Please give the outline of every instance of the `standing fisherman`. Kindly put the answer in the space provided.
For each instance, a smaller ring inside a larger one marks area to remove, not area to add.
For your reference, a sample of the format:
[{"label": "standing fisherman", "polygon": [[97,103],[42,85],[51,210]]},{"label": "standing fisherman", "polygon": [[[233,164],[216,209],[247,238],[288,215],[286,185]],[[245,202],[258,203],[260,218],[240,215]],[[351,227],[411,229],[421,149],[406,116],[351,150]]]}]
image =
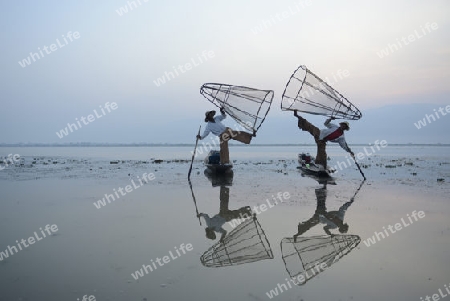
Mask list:
[{"label": "standing fisherman", "polygon": [[207,111],[205,114],[205,122],[207,122],[207,125],[202,135],[197,135],[197,139],[203,140],[210,133],[220,137],[220,164],[227,164],[230,162],[229,158],[229,154],[228,141],[231,139],[239,141],[246,144],[250,144],[252,137],[256,136],[255,132],[253,135],[246,132],[235,131],[225,126],[220,122],[226,118],[225,112],[223,108],[220,108],[221,115],[214,117],[216,111]]},{"label": "standing fisherman", "polygon": [[320,169],[326,170],[327,166],[326,141],[337,143],[346,151],[350,153],[355,160],[354,154],[348,146],[345,139],[344,132],[350,129],[349,125],[346,121],[339,123],[339,126],[329,122],[336,118],[332,117],[326,120],[324,124],[327,128],[321,130],[307,121],[307,120],[298,115],[297,110],[295,110],[294,114],[298,119],[298,127],[304,131],[308,131],[314,138],[317,145],[317,155],[315,161],[316,165],[318,165]]}]

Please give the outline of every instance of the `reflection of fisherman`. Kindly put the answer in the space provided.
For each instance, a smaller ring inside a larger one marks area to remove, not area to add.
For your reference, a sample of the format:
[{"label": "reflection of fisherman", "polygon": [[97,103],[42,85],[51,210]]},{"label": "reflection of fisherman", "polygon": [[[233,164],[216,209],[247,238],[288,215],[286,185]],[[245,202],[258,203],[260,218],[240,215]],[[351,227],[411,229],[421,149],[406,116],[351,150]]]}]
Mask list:
[{"label": "reflection of fisherman", "polygon": [[243,207],[237,210],[228,210],[229,200],[229,188],[225,186],[220,186],[220,209],[219,213],[210,218],[207,214],[203,213],[198,214],[198,217],[203,217],[207,226],[205,229],[206,233],[206,237],[212,240],[216,240],[216,232],[221,234],[220,240],[222,243],[227,233],[227,232],[223,227],[224,224],[234,219],[240,219],[242,215],[251,215],[251,209],[249,206]]},{"label": "reflection of fisherman", "polygon": [[340,233],[347,233],[348,229],[348,224],[343,222],[345,213],[348,208],[354,201],[354,197],[348,202],[347,202],[340,207],[338,211],[333,211],[327,212],[326,206],[326,202],[327,194],[326,185],[323,187],[315,190],[317,201],[317,207],[313,217],[306,221],[298,224],[298,232],[294,235],[294,239],[306,232],[313,227],[320,223],[325,225],[323,229],[327,235],[332,235],[330,231],[332,229],[338,229]]},{"label": "reflection of fisherman", "polygon": [[316,165],[322,166],[325,170],[327,166],[326,141],[337,143],[354,158],[354,154],[348,146],[345,139],[344,132],[350,130],[349,123],[345,121],[340,123],[339,122],[339,126],[330,122],[334,117],[327,119],[324,124],[327,128],[321,130],[310,123],[308,121],[297,114],[297,110],[295,110],[294,114],[298,119],[298,127],[304,131],[308,131],[315,139],[317,146],[317,155],[315,161]]},{"label": "reflection of fisherman", "polygon": [[220,137],[220,163],[225,164],[229,163],[229,156],[228,141],[231,139],[239,141],[246,144],[250,144],[252,137],[256,136],[255,132],[253,135],[245,132],[238,131],[234,131],[229,128],[225,126],[220,122],[226,118],[225,112],[223,108],[220,108],[221,115],[214,117],[216,111],[207,111],[205,114],[205,122],[207,122],[207,125],[202,135],[197,135],[197,139],[203,140],[210,132]]}]

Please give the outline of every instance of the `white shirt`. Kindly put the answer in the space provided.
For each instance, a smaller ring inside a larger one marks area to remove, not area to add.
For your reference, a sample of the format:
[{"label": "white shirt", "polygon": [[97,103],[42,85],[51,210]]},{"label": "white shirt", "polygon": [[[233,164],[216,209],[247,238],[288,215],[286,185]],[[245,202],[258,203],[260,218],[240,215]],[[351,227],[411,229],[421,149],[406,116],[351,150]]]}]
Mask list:
[{"label": "white shirt", "polygon": [[[337,130],[339,127],[338,125],[331,123],[330,124],[331,119],[327,119],[324,124],[327,128],[325,129],[321,129],[319,139],[322,140],[330,134]],[[337,143],[347,152],[351,152],[351,150],[348,146],[346,142],[344,134],[341,135],[341,136],[333,140],[330,140],[330,142]]]},{"label": "white shirt", "polygon": [[223,227],[224,223],[225,225],[226,219],[218,214],[217,214],[211,218],[206,214],[202,213],[199,215],[202,216],[204,219],[207,225],[207,228],[211,228],[212,229],[216,232],[224,234],[225,232],[226,234],[226,230],[223,229]]},{"label": "white shirt", "polygon": [[202,135],[201,136],[200,140],[204,139],[210,132],[217,136],[219,136],[224,132],[226,128],[221,122],[222,120],[226,118],[226,116],[225,114],[221,114],[221,115],[214,117],[215,122],[212,122],[208,121],[207,125]]}]

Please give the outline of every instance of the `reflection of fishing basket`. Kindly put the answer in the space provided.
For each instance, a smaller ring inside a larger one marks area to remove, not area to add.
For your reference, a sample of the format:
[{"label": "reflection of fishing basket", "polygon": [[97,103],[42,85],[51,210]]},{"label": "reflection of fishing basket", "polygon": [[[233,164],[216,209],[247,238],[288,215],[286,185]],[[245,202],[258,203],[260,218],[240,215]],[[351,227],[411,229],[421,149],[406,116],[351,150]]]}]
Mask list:
[{"label": "reflection of fishing basket", "polygon": [[355,248],[361,241],[360,237],[356,235],[333,235],[331,236],[319,236],[290,238],[284,238],[281,243],[282,258],[285,264],[286,269],[291,278],[299,277],[301,274],[305,278],[304,282],[298,284],[303,284],[324,270],[323,263],[327,264],[325,269],[337,262],[341,258]]},{"label": "reflection of fishing basket", "polygon": [[234,229],[224,238],[223,242],[218,242],[211,247],[202,255],[200,259],[203,265],[207,267],[219,267],[243,264],[268,259],[273,259],[273,253],[269,243],[261,226],[254,215],[252,218],[246,220]]}]

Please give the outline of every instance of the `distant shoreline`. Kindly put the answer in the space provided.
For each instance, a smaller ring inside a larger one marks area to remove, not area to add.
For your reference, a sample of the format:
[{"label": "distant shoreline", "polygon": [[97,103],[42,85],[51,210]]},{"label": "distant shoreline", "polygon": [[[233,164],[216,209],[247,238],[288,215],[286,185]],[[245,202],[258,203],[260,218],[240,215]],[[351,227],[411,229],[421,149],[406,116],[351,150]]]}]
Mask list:
[{"label": "distant shoreline", "polygon": [[[92,143],[74,143],[58,144],[44,143],[40,144],[38,143],[34,144],[32,143],[28,144],[22,143],[10,144],[0,143],[0,147],[194,147],[195,144],[176,144],[154,143],[156,144],[148,143],[143,143],[137,144],[129,143],[106,143],[102,144]],[[262,147],[293,146],[315,146],[315,144],[253,144],[249,145],[235,144],[230,144],[230,146],[237,147],[257,147],[264,146]],[[450,144],[434,143],[436,144],[423,144],[401,143],[398,144],[390,143],[389,146],[441,146],[446,147],[450,146]],[[351,145],[355,146],[366,146],[371,144],[365,144],[357,143]]]}]

